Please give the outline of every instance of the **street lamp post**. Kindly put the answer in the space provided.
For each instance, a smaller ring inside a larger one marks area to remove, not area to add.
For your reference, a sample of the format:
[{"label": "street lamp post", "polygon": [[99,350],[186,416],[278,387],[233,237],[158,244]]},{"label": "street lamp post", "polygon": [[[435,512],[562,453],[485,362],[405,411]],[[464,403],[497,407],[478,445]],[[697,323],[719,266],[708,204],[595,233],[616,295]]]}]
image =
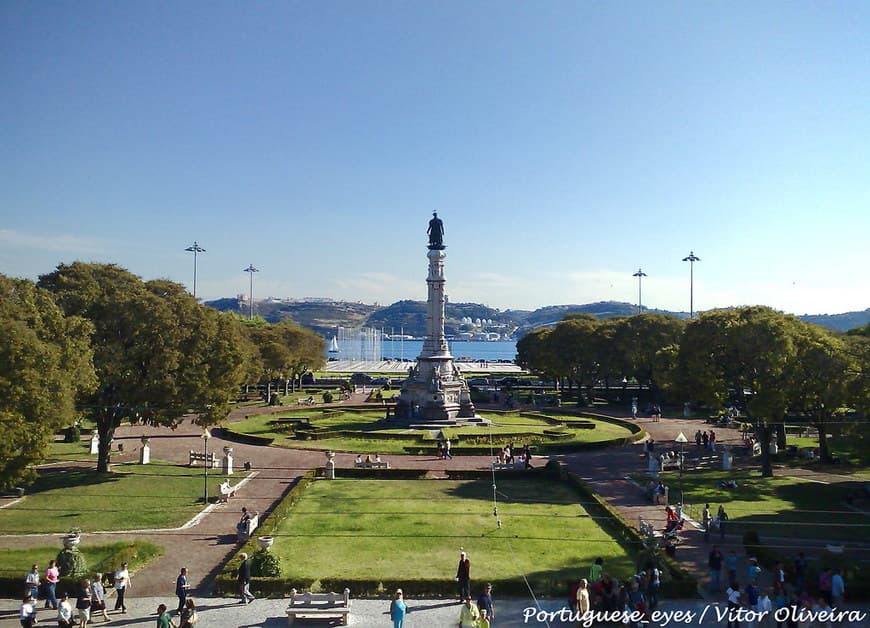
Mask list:
[{"label": "street lamp post", "polygon": [[210,431],[205,427],[201,436],[203,440],[204,452],[203,469],[204,467],[204,504],[208,505],[208,441],[211,436]]},{"label": "street lamp post", "polygon": [[243,271],[249,273],[250,277],[249,300],[249,319],[253,320],[253,274],[260,271],[254,267],[252,263]]},{"label": "street lamp post", "polygon": [[638,314],[642,313],[642,278],[648,275],[639,268],[637,272],[632,275],[638,278]]},{"label": "street lamp post", "polygon": [[193,286],[193,295],[196,299],[197,269],[197,254],[207,251],[198,245],[196,241],[192,245],[186,248],[185,251],[194,253],[194,263]]},{"label": "street lamp post", "polygon": [[684,459],[684,444],[688,442],[686,436],[681,431],[674,441],[680,443],[680,455],[678,467],[679,471],[679,487],[680,497],[679,504],[681,508],[684,503],[683,487],[682,482],[682,478]]},{"label": "street lamp post", "polygon": [[693,318],[693,265],[695,261],[700,261],[700,258],[694,255],[693,251],[690,251],[690,255],[682,259],[685,263],[686,261],[690,262],[690,319]]}]

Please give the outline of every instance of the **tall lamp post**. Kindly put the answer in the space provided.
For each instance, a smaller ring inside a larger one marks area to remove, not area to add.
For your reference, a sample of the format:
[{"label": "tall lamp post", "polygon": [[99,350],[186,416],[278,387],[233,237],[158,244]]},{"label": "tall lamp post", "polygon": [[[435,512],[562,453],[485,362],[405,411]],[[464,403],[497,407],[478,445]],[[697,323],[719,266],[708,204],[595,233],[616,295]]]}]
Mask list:
[{"label": "tall lamp post", "polygon": [[196,241],[192,245],[186,248],[185,251],[194,253],[194,263],[193,286],[193,295],[196,299],[197,269],[197,254],[199,253],[206,252],[206,250],[198,245]]},{"label": "tall lamp post", "polygon": [[249,300],[249,319],[253,320],[253,274],[260,271],[254,267],[252,263],[243,271],[249,273],[250,277]]},{"label": "tall lamp post", "polygon": [[648,275],[639,268],[637,272],[632,275],[638,278],[638,314],[642,313],[642,278]]},{"label": "tall lamp post", "polygon": [[208,441],[211,436],[210,431],[205,427],[201,436],[204,448],[204,458],[203,462],[204,474],[204,504],[208,505]]},{"label": "tall lamp post", "polygon": [[674,441],[680,443],[680,457],[678,466],[679,472],[679,485],[680,497],[679,504],[681,508],[684,502],[682,479],[684,456],[684,444],[688,442],[686,437],[681,431]]},{"label": "tall lamp post", "polygon": [[695,261],[700,261],[700,258],[696,256],[691,250],[690,255],[682,259],[685,263],[686,261],[690,262],[690,319],[693,318],[693,265]]}]

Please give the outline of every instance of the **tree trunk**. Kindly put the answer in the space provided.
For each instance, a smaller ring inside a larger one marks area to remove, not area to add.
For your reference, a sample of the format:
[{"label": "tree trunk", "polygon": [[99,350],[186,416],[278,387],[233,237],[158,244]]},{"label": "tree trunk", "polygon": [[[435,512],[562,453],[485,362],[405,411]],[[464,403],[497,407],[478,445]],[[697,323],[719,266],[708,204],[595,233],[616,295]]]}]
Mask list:
[{"label": "tree trunk", "polygon": [[773,477],[772,467],[770,453],[770,442],[772,431],[770,427],[766,425],[762,426],[758,426],[756,430],[761,448],[761,455],[762,477]]},{"label": "tree trunk", "polygon": [[776,426],[776,434],[777,446],[780,451],[785,451],[787,444],[787,438],[784,423],[778,423]]},{"label": "tree trunk", "polygon": [[830,463],[832,459],[829,449],[827,439],[826,426],[824,418],[821,418],[816,424],[819,436],[819,456],[822,463]]},{"label": "tree trunk", "polygon": [[97,468],[97,473],[108,473],[110,470],[110,459],[111,443],[115,429],[115,422],[112,416],[102,413],[96,417],[97,429],[99,440]]}]

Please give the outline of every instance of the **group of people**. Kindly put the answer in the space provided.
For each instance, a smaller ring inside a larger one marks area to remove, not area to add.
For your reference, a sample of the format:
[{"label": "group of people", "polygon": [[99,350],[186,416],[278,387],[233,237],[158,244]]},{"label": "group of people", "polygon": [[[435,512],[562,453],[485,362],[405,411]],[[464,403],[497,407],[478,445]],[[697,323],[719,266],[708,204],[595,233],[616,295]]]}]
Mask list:
[{"label": "group of people", "polygon": [[653,562],[647,562],[641,572],[622,583],[604,570],[603,558],[597,558],[590,568],[588,579],[584,578],[574,581],[569,591],[569,605],[572,611],[581,615],[589,611],[615,612],[622,611],[629,613],[638,612],[645,617],[657,608],[659,601],[659,592],[661,584],[661,571]]},{"label": "group of people", "polygon": [[499,450],[496,460],[501,464],[514,464],[518,461],[522,462],[526,468],[532,468],[531,464],[532,456],[530,448],[528,444],[524,445],[518,453],[513,443],[509,443],[503,448]]},{"label": "group of people", "polygon": [[[845,583],[840,569],[822,568],[814,591],[815,595],[811,593],[808,580],[808,563],[803,552],[795,559],[789,571],[782,562],[777,563],[771,575],[773,583],[771,587],[759,587],[759,580],[764,571],[755,557],[749,557],[745,575],[745,586],[741,586],[738,574],[740,569],[739,560],[734,549],[725,557],[715,545],[711,550],[708,563],[711,575],[711,591],[720,591],[721,573],[724,566],[729,584],[725,592],[728,608],[732,610],[746,609],[761,613],[765,612],[775,617],[778,609],[791,608],[798,612],[790,612],[788,621],[776,621],[777,627],[804,625],[799,621],[800,611],[809,611],[813,613],[828,612],[843,605],[845,593]],[[739,626],[737,621],[728,621],[729,628]]]},{"label": "group of people", "polygon": [[716,435],[713,429],[709,430],[709,434],[706,430],[702,432],[699,428],[695,434],[695,441],[698,448],[704,447],[702,448],[715,452],[716,440]]},{"label": "group of people", "polygon": [[440,460],[448,459],[452,459],[451,446],[451,442],[449,438],[443,439],[444,440],[439,439],[437,445],[437,458]]},{"label": "group of people", "polygon": [[361,454],[357,454],[355,458],[355,465],[360,466],[360,465],[376,463],[383,463],[379,453],[376,453],[373,458],[370,454],[365,456],[364,459]]},{"label": "group of people", "polygon": [[[61,580],[60,573],[56,561],[50,560],[44,574],[40,574],[39,566],[35,563],[25,577],[25,594],[19,610],[19,621],[24,628],[31,628],[37,621],[38,599],[44,599],[44,609],[55,611],[58,628],[71,628],[75,626],[86,628],[92,617],[101,612],[104,621],[109,621],[106,602],[108,581],[104,582],[104,574],[97,572],[93,579],[87,578],[79,582],[74,597],[68,591],[58,592],[58,586]],[[117,596],[115,610],[126,614],[124,595],[131,583],[127,563],[123,564],[114,574],[114,587]]]}]

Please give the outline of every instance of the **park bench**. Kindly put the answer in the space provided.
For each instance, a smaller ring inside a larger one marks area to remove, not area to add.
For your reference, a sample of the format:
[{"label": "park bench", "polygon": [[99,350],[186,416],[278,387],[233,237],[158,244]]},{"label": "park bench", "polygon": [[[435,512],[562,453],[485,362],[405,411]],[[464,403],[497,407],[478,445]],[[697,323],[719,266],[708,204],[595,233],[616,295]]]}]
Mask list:
[{"label": "park bench", "polygon": [[297,404],[300,405],[314,405],[315,401],[312,395],[307,398],[301,398],[297,400]]},{"label": "park bench", "polygon": [[389,462],[382,462],[355,462],[355,467],[358,468],[383,469],[389,469],[390,467]]},{"label": "park bench", "polygon": [[200,465],[205,466],[207,465],[211,468],[217,468],[218,464],[217,456],[214,452],[210,452],[207,454],[196,452],[190,449],[189,454],[189,467]]},{"label": "park bench", "polygon": [[286,611],[288,618],[288,625],[292,626],[298,616],[310,618],[341,618],[341,625],[348,625],[348,619],[351,609],[350,590],[346,588],[343,593],[323,593],[319,594],[309,593],[298,593],[296,589],[291,589],[290,604]]},{"label": "park bench", "polygon": [[496,471],[501,470],[522,470],[526,468],[525,464],[522,460],[518,460],[513,463],[508,463],[492,462],[492,469]]},{"label": "park bench", "polygon": [[243,527],[237,527],[238,539],[241,543],[247,541],[252,535],[259,525],[259,512],[254,512]]}]

